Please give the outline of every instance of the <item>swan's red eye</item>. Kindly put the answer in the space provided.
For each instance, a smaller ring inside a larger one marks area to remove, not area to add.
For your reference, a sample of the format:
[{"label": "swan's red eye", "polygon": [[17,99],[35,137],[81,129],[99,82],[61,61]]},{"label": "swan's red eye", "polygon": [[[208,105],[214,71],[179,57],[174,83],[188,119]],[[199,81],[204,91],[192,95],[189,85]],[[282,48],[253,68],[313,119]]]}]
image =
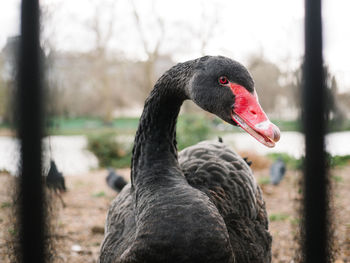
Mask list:
[{"label": "swan's red eye", "polygon": [[228,80],[227,77],[223,76],[222,75],[219,79],[219,83],[224,85],[227,84],[228,84]]}]

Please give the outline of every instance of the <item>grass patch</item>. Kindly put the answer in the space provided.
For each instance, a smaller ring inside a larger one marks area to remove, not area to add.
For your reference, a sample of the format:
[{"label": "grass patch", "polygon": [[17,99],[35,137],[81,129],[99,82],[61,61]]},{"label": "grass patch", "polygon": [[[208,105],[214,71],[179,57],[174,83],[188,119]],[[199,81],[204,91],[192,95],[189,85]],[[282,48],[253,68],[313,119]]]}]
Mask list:
[{"label": "grass patch", "polygon": [[343,182],[345,180],[340,176],[336,175],[332,175],[334,176],[331,176],[331,178],[334,182],[339,183]]},{"label": "grass patch", "polygon": [[269,153],[271,154],[267,154],[267,157],[271,159],[273,162],[280,158],[281,159],[284,161],[289,169],[301,169],[302,167],[303,158],[298,159],[286,153]]},{"label": "grass patch", "polygon": [[276,214],[271,214],[269,215],[269,219],[271,222],[278,221],[284,221],[289,218],[289,215],[282,213],[274,213]]},{"label": "grass patch", "polygon": [[346,119],[339,122],[339,120],[333,120],[335,119],[331,120],[330,120],[328,124],[328,132],[334,132],[349,131],[350,129],[350,119]]},{"label": "grass patch", "polygon": [[131,167],[131,161],[132,153],[130,149],[125,155],[112,161],[111,163],[112,165],[110,166],[117,168],[127,168]]},{"label": "grass patch", "polygon": [[300,225],[300,219],[298,218],[293,218],[295,217],[291,218],[290,217],[290,222],[291,224],[296,226],[299,225]]},{"label": "grass patch", "polygon": [[106,193],[104,191],[100,191],[98,192],[93,194],[92,196],[97,198],[106,196]]},{"label": "grass patch", "polygon": [[[73,118],[59,117],[51,117],[47,123],[47,127],[51,135],[73,135],[82,134],[86,135],[92,132],[116,130],[119,133],[123,133],[134,134],[138,126],[139,121],[139,117],[123,117],[114,119],[109,123],[105,123],[101,118],[85,116],[87,117],[77,117]],[[218,118],[210,119],[202,115],[190,114],[181,114],[178,120],[185,119],[204,119],[212,125],[212,128],[218,132],[222,132],[222,128],[223,127],[230,132],[242,132],[242,130],[228,124],[224,126],[222,120]],[[301,131],[301,126],[299,120],[287,120],[273,119],[272,122],[278,126],[281,131]],[[350,120],[345,120],[340,124],[342,125],[330,123],[329,128],[330,132],[342,131],[346,131],[350,130]],[[6,129],[10,128],[10,125],[5,123],[0,123],[0,128]],[[218,126],[221,127],[219,130]]]},{"label": "grass patch", "polygon": [[301,125],[299,121],[297,120],[293,120],[289,121],[285,120],[274,120],[276,119],[272,120],[273,123],[278,126],[281,131],[300,131],[301,129]]},{"label": "grass patch", "polygon": [[331,168],[340,167],[344,167],[350,164],[350,155],[344,155],[342,156],[338,155],[332,156],[328,154],[328,159],[329,157],[330,166]]},{"label": "grass patch", "polygon": [[208,139],[211,131],[211,122],[207,118],[199,116],[187,115],[183,115],[178,119],[177,130],[177,135],[178,149],[181,150],[187,147],[195,144],[201,141]]},{"label": "grass patch", "polygon": [[4,209],[2,208],[8,208],[12,206],[12,203],[10,202],[2,202],[0,206],[0,208]]},{"label": "grass patch", "polygon": [[[271,153],[266,156],[269,158],[273,161],[278,160],[276,159],[281,158],[286,164],[289,169],[302,169],[304,160],[304,156],[298,159],[285,153]],[[350,164],[350,155],[344,155],[342,156],[338,155],[332,156],[331,154],[327,153],[326,154],[326,158],[328,162],[329,167],[332,168],[341,168],[346,166]]]},{"label": "grass patch", "polygon": [[9,232],[11,236],[16,236],[18,232],[17,230],[13,228],[9,228],[8,231]]},{"label": "grass patch", "polygon": [[109,123],[105,123],[102,119],[98,118],[89,117],[67,118],[60,118],[56,117],[50,119],[47,124],[49,134],[54,135],[91,135],[95,133],[101,133],[114,132],[126,134],[131,134],[135,133],[139,122],[139,118],[118,118]]},{"label": "grass patch", "polygon": [[261,176],[263,177],[259,177],[258,180],[258,184],[261,185],[265,185],[270,184],[270,178],[267,176]]},{"label": "grass patch", "polygon": [[6,170],[8,169],[3,168],[1,169],[0,170],[0,174],[5,174],[10,175],[10,171]]}]

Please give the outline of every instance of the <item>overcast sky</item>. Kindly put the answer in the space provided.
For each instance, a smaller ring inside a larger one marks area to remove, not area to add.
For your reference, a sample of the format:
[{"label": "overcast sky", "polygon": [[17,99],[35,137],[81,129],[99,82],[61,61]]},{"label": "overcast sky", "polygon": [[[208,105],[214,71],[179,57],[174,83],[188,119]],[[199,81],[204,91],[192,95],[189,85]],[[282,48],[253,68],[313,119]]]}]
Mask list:
[{"label": "overcast sky", "polygon": [[[220,54],[232,57],[244,63],[251,54],[263,53],[265,57],[283,67],[296,67],[300,62],[303,52],[303,30],[304,0],[219,0],[215,1],[187,0],[158,0],[153,10],[164,20],[167,32],[162,48],[163,52],[173,54],[174,59],[181,61],[200,56],[199,46],[191,42],[191,32],[183,28],[191,28],[195,33],[200,31],[200,27],[206,28],[216,19],[215,29],[206,49],[206,53],[214,55]],[[108,0],[42,0],[53,14],[51,18],[51,35],[57,49],[62,50],[70,50],[87,51],[93,46],[94,40],[86,25],[93,15],[96,9],[94,1],[101,3]],[[350,0],[323,0],[324,51],[325,60],[330,66],[331,71],[336,75],[341,90],[350,90],[350,18],[349,14],[350,6]],[[115,26],[116,36],[110,43],[111,47],[121,50],[129,57],[142,58],[144,54],[136,30],[129,25],[134,22],[129,0],[117,0],[114,16],[116,21]],[[0,5],[0,49],[5,45],[7,37],[18,34],[19,22],[19,0],[1,0]],[[156,28],[154,18],[150,17],[152,10],[149,0],[136,1],[146,35],[152,45],[152,38],[157,38],[158,32]],[[108,14],[109,10],[100,9],[102,14]],[[107,22],[109,15],[104,15]]]}]

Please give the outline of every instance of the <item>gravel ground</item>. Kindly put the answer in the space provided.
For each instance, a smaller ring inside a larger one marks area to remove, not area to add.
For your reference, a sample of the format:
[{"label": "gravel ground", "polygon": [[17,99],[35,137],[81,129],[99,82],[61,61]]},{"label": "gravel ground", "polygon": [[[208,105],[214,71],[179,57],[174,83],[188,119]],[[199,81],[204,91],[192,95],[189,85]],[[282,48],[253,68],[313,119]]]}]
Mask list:
[{"label": "gravel ground", "polygon": [[[53,262],[96,262],[100,244],[103,238],[104,221],[110,202],[117,194],[105,184],[106,171],[100,170],[77,176],[66,177],[67,192],[62,195],[65,207],[57,196],[54,196],[52,221],[55,252],[53,252]],[[279,186],[274,186],[267,184],[266,179],[268,175],[268,170],[264,169],[255,172],[256,178],[262,187],[270,219],[270,230],[273,237],[273,245],[272,250],[273,262],[296,262],[294,259],[297,254],[297,234],[299,221],[297,212],[298,200],[300,200],[298,180],[299,174],[293,171],[288,171],[285,178]],[[332,171],[333,179],[333,212],[332,217],[334,224],[335,245],[334,250],[336,263],[350,262],[350,166],[345,168]],[[16,232],[9,217],[10,212],[13,205],[10,192],[12,177],[8,175],[0,174],[0,185],[5,186],[0,188],[0,262],[10,262],[8,249],[11,238]],[[127,179],[130,170],[119,170]]]}]

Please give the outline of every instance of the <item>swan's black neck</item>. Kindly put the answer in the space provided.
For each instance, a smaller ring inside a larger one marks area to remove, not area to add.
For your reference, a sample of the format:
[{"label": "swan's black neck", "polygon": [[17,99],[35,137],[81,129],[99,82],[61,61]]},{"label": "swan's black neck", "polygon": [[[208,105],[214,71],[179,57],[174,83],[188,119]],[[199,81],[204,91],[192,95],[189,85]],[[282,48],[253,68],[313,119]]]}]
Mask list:
[{"label": "swan's black neck", "polygon": [[134,142],[131,172],[131,178],[133,186],[143,184],[147,184],[147,182],[162,179],[159,177],[165,177],[170,173],[173,168],[178,169],[176,138],[176,123],[180,108],[184,100],[188,98],[187,93],[187,86],[193,70],[192,64],[188,62],[179,64],[172,68],[159,79],[146,101]]}]

